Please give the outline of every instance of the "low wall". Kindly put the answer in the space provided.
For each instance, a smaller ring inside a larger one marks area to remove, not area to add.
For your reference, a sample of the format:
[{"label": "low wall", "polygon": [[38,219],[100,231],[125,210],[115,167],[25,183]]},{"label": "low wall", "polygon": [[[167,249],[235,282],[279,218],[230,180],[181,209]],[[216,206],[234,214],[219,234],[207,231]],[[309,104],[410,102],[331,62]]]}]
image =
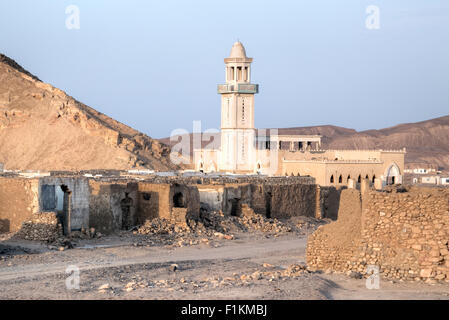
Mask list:
[{"label": "low wall", "polygon": [[337,221],[322,227],[309,237],[307,248],[307,262],[310,268],[315,269],[339,271],[354,271],[364,273],[368,265],[378,266],[382,275],[388,278],[410,280],[426,280],[430,281],[443,280],[449,281],[449,189],[423,188],[415,188],[406,189],[394,189],[390,192],[367,191],[362,197],[362,201],[355,199],[361,195],[357,190],[343,190],[341,194],[339,217]]},{"label": "low wall", "polygon": [[[274,218],[288,218],[296,216],[305,216],[323,218],[331,218],[335,219],[337,215],[338,204],[338,200],[332,200],[332,197],[339,199],[339,192],[334,188],[330,188],[320,189],[316,184],[304,184],[302,180],[285,179],[283,184],[270,181],[264,181],[248,183],[198,185],[200,196],[200,201],[210,209],[216,211],[221,210],[224,214],[231,215],[233,214],[240,215],[241,207],[244,203],[251,207],[255,213]],[[325,191],[329,189],[333,191]],[[280,179],[277,181],[284,181]]]},{"label": "low wall", "polygon": [[14,232],[20,229],[22,225],[22,223],[33,218],[33,214],[39,212],[38,193],[38,179],[12,178],[2,178],[0,181],[0,232]]}]

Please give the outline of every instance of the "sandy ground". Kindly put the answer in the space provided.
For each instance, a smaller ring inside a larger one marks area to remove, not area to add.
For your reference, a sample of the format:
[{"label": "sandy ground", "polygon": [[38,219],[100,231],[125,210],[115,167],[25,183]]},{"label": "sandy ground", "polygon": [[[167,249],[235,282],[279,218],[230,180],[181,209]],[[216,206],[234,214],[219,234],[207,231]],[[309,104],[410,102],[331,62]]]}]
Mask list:
[{"label": "sandy ground", "polygon": [[[238,233],[235,240],[219,240],[208,243],[184,247],[162,246],[137,246],[134,237],[122,237],[114,236],[100,239],[80,241],[75,249],[61,251],[49,250],[45,244],[27,241],[7,240],[0,242],[0,298],[5,299],[389,299],[449,299],[449,284],[434,284],[394,282],[380,279],[380,289],[367,290],[364,279],[354,279],[342,274],[326,274],[318,272],[304,272],[297,276],[274,278],[249,279],[246,275],[268,271],[282,271],[292,264],[305,264],[306,235],[288,234],[277,237],[269,237],[259,234]],[[66,283],[71,274],[65,274],[68,266],[76,266],[79,270],[79,289],[67,289]],[[173,272],[174,264],[177,270]]]}]

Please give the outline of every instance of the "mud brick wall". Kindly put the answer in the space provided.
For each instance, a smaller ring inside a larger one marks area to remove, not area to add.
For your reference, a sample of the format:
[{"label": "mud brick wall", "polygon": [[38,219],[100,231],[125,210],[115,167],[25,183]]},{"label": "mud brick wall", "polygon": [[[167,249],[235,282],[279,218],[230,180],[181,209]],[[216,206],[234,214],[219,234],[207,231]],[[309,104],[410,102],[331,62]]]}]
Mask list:
[{"label": "mud brick wall", "polygon": [[[370,191],[363,195],[362,210],[361,214],[354,214],[353,219],[339,221],[355,208],[341,208],[338,220],[317,230],[309,239],[307,250],[307,261],[310,267],[324,270],[365,272],[367,265],[375,265],[380,267],[381,274],[387,278],[419,281],[424,280],[431,282],[449,280],[449,189],[425,188],[418,188],[414,187],[407,190],[392,190],[392,192],[382,192]],[[341,246],[327,244],[328,240],[335,235],[340,238]],[[345,189],[341,195],[344,200]],[[345,238],[343,231],[348,234]]]},{"label": "mud brick wall", "polygon": [[121,229],[122,225],[122,210],[121,201],[126,198],[126,193],[128,193],[128,197],[132,199],[132,203],[130,207],[130,219],[132,224],[136,219],[136,209],[138,205],[137,200],[137,184],[134,183],[118,182],[113,183],[90,180],[89,183],[90,192],[89,203],[89,226],[95,228],[96,230],[107,234]]},{"label": "mud brick wall", "polygon": [[317,209],[316,218],[328,218],[333,220],[337,220],[340,203],[341,190],[334,187],[329,187],[317,186]]},{"label": "mud brick wall", "polygon": [[136,220],[137,224],[143,224],[147,220],[151,220],[155,218],[161,218],[170,219],[170,192],[171,188],[169,184],[156,184],[150,183],[142,182],[138,184],[138,192],[137,196],[138,202],[138,206]]},{"label": "mud brick wall", "polygon": [[271,186],[271,193],[272,197],[271,202],[271,217],[276,218],[287,218],[295,216],[304,216],[315,217],[316,205],[316,185],[298,184],[294,185],[289,185]]},{"label": "mud brick wall", "polygon": [[38,191],[38,179],[12,178],[2,178],[0,181],[0,232],[14,232],[20,229],[23,222],[32,219],[34,213],[39,212]]},{"label": "mud brick wall", "polygon": [[310,269],[341,271],[342,272],[348,270],[348,263],[351,264],[353,257],[358,256],[358,251],[361,244],[361,227],[362,205],[360,192],[352,189],[341,190],[337,221],[331,223],[327,225],[321,226],[308,238],[306,257],[307,263]]},{"label": "mud brick wall", "polygon": [[186,209],[186,215],[190,218],[196,219],[199,217],[200,207],[200,197],[198,189],[196,186],[185,185],[181,185],[176,183],[176,184],[171,185],[170,192],[170,216],[173,220],[173,210],[176,206],[175,200],[176,194],[181,193],[183,200],[182,207]]}]

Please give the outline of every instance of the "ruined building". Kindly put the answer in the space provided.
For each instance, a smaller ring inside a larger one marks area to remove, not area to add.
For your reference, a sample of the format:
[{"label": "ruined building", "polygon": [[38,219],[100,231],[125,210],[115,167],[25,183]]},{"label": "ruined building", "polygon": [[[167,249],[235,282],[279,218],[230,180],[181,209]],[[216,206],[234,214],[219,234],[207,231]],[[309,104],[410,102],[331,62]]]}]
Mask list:
[{"label": "ruined building", "polygon": [[321,135],[279,135],[276,130],[257,130],[254,125],[255,111],[254,97],[259,91],[259,85],[251,83],[251,68],[252,58],[247,57],[244,46],[240,42],[236,42],[233,46],[229,57],[224,59],[225,65],[226,84],[218,85],[218,92],[221,96],[221,135],[220,144],[194,150],[194,160],[195,170],[205,172],[221,172],[245,174],[253,174],[257,173],[273,176],[304,176],[308,175],[314,177],[317,183],[323,186],[345,186],[351,183],[361,183],[362,179],[369,179],[378,189],[386,185],[402,183],[404,168],[405,149],[399,150],[321,150]]},{"label": "ruined building", "polygon": [[14,232],[20,230],[24,223],[46,213],[56,213],[66,235],[72,231],[92,228],[106,234],[129,229],[134,226],[144,224],[148,219],[161,218],[171,221],[175,224],[184,224],[190,219],[198,219],[203,206],[208,211],[220,211],[229,216],[240,216],[244,207],[251,208],[255,213],[272,218],[288,218],[293,216],[326,217],[335,219],[337,215],[339,191],[335,188],[318,187],[312,177],[276,177],[250,176],[228,177],[224,176],[206,177],[200,174],[165,173],[137,174],[132,171],[88,171],[86,172],[56,172],[28,174],[24,173],[4,173],[0,175],[0,232]]}]

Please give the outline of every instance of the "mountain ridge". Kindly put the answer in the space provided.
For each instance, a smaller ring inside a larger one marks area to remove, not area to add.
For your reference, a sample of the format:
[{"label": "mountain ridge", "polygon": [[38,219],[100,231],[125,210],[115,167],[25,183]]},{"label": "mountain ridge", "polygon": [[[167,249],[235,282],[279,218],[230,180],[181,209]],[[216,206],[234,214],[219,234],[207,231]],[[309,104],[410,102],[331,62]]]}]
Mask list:
[{"label": "mountain ridge", "polygon": [[0,161],[8,169],[31,170],[75,170],[98,169],[119,169],[146,168],[160,171],[179,169],[169,161],[170,148],[156,140],[78,101],[61,90],[41,81],[40,79],[21,67],[16,61],[0,53]]}]

